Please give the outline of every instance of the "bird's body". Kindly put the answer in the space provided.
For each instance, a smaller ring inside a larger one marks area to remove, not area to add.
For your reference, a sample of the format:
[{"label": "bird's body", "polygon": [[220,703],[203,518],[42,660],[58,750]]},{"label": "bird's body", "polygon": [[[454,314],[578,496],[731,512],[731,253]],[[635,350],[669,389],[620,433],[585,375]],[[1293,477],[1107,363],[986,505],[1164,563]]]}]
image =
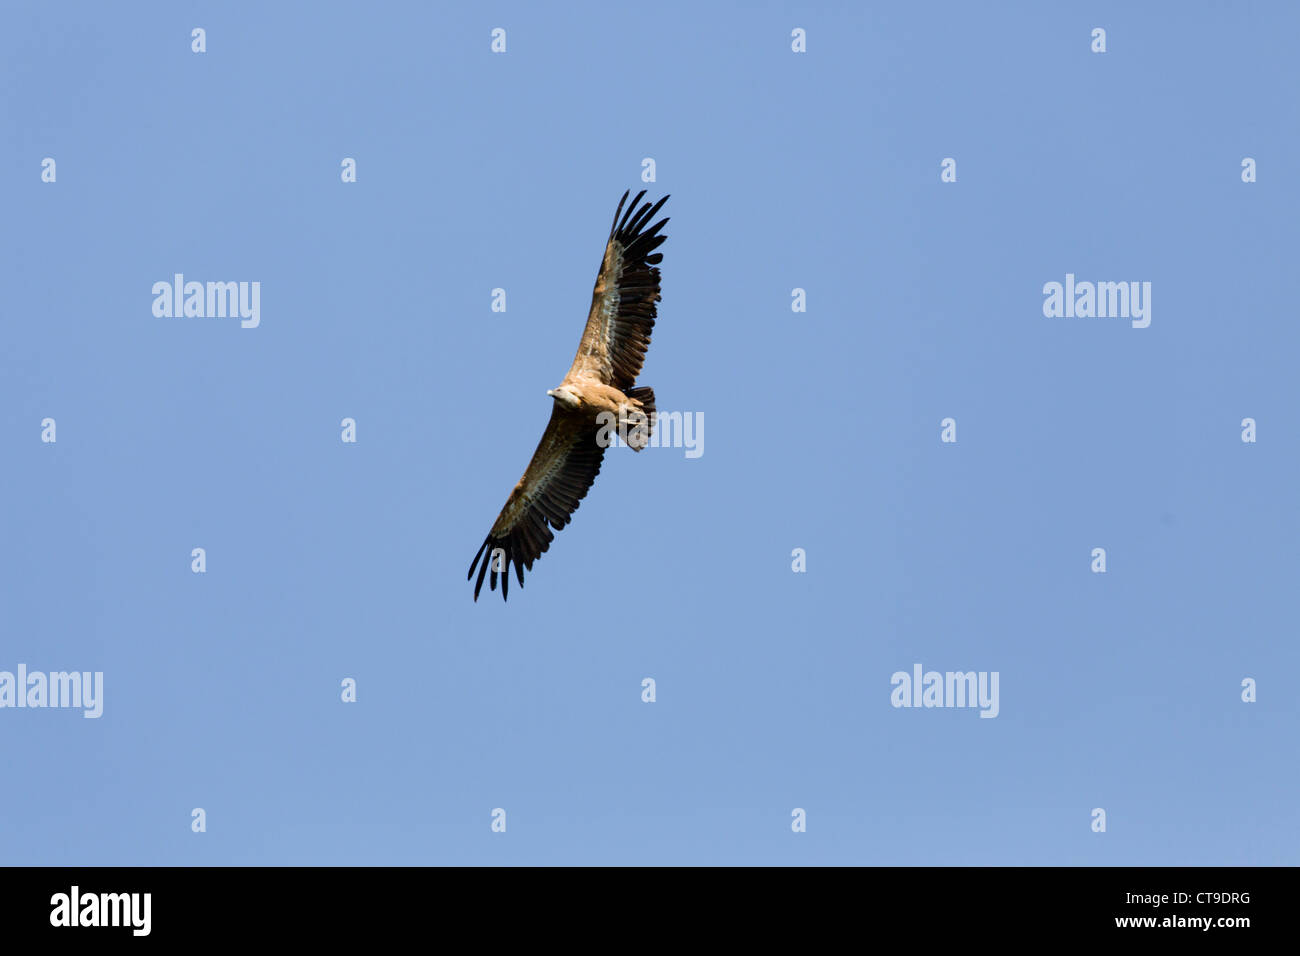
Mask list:
[{"label": "bird's body", "polygon": [[620,390],[596,380],[579,378],[567,378],[558,388],[547,392],[568,410],[595,417],[602,412],[616,414],[636,401]]},{"label": "bird's body", "polygon": [[500,575],[503,599],[507,596],[511,563],[522,588],[524,570],[549,548],[554,532],[566,525],[598,473],[612,434],[619,433],[636,452],[646,446],[655,415],[654,390],[635,386],[655,322],[662,254],[653,252],[667,237],[658,234],[668,219],[646,226],[668,197],[636,208],[645,192],[641,192],[623,215],[626,192],[619,204],[593,292],[592,305],[575,360],[561,384],[546,393],[554,400],[550,422],[523,476],[516,485],[469,569],[470,580],[478,570],[473,599],[477,600],[486,576],[493,591]]}]

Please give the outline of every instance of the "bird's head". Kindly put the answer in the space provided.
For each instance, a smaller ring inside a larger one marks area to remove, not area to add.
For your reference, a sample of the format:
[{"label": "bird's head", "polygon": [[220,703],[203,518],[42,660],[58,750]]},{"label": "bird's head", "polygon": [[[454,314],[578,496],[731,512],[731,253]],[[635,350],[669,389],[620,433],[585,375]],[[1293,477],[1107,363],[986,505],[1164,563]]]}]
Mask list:
[{"label": "bird's head", "polygon": [[580,404],[580,400],[576,394],[566,386],[562,385],[558,387],[547,391],[547,395],[551,397],[556,401],[571,408],[577,408]]}]

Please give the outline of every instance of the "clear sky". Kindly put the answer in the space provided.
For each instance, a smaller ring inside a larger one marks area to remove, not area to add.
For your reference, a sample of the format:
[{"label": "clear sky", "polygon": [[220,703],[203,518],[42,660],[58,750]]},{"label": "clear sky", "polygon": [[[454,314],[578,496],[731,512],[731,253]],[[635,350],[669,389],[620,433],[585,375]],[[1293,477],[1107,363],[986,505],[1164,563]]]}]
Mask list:
[{"label": "clear sky", "polygon": [[[1300,864],[1296,582],[1300,570],[1295,296],[1300,12],[1294,4],[664,4],[640,5],[6,4],[0,17],[0,282],[0,445],[0,670],[103,672],[102,717],[59,708],[0,708],[0,862],[32,864]],[[577,345],[614,205],[626,188],[671,194],[658,325],[642,376],[661,408],[705,423],[698,449],[611,450],[590,496],[508,603],[465,582],[469,562],[532,453]],[[996,718],[969,707],[893,707],[893,675],[916,667],[999,675]],[[259,282],[259,320],[155,316],[154,283]],[[1137,282],[1150,319],[1045,316],[1045,284]]]}]

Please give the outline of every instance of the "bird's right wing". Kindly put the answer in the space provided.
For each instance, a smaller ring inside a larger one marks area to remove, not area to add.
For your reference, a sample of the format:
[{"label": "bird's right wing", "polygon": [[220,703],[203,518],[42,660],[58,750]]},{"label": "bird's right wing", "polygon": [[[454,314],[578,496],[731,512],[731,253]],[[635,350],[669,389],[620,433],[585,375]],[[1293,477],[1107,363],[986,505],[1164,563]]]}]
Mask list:
[{"label": "bird's right wing", "polygon": [[[599,430],[584,417],[563,411],[556,402],[547,428],[525,472],[513,490],[471,565],[468,577],[472,580],[477,567],[478,573],[473,596],[476,601],[487,575],[491,590],[495,590],[499,573],[502,580],[502,597],[507,598],[510,565],[514,563],[518,585],[523,586],[525,568],[531,570],[533,562],[548,549],[554,536],[551,529],[563,529],[587,493],[600,469],[605,449],[597,441]],[[499,547],[503,555],[494,554]]]}]

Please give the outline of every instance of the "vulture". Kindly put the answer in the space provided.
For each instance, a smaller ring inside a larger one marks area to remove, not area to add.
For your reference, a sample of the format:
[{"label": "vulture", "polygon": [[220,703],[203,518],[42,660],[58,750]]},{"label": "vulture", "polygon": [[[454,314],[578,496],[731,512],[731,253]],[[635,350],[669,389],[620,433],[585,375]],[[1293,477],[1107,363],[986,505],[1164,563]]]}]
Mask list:
[{"label": "vulture", "polygon": [[645,448],[655,421],[654,389],[635,385],[652,335],[660,293],[660,253],[655,251],[668,237],[660,233],[669,218],[650,224],[669,197],[642,204],[644,189],[627,206],[628,190],[618,204],[595,283],[590,310],[575,358],[561,384],[545,393],[553,399],[550,421],[521,479],[516,484],[470,566],[468,579],[475,579],[474,599],[476,603],[486,578],[493,591],[500,576],[502,598],[507,600],[511,565],[521,588],[525,573],[550,546],[555,531],[566,526],[599,473],[605,450],[616,430],[636,452]]}]

